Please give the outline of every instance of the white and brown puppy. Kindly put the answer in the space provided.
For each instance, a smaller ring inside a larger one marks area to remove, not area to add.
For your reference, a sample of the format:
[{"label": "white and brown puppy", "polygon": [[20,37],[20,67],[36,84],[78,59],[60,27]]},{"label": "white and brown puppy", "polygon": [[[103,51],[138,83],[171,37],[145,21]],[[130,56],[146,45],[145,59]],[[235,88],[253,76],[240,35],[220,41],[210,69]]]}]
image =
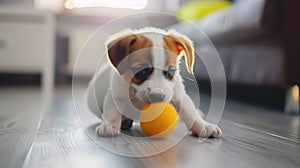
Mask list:
[{"label": "white and brown puppy", "polygon": [[196,108],[191,98],[186,94],[182,79],[179,72],[179,61],[184,54],[188,72],[193,73],[194,55],[193,43],[185,36],[173,30],[166,31],[154,28],[146,28],[139,30],[129,30],[123,31],[112,36],[107,43],[107,57],[111,64],[103,70],[96,73],[92,81],[90,82],[87,94],[87,102],[91,111],[103,119],[96,129],[98,136],[114,136],[120,133],[121,128],[130,128],[133,120],[138,120],[139,111],[145,104],[153,102],[169,102],[173,104],[184,122],[193,135],[204,137],[212,136],[214,137],[221,134],[220,128],[216,125],[204,121],[201,116],[202,112]]}]

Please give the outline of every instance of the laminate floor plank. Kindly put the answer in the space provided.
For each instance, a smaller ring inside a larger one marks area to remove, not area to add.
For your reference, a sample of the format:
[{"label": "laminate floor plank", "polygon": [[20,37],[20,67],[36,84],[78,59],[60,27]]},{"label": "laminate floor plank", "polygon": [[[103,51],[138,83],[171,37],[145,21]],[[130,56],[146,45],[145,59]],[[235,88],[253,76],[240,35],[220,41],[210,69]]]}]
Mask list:
[{"label": "laminate floor plank", "polygon": [[8,87],[4,88],[0,88],[0,167],[10,168],[11,167],[19,167],[23,166],[27,156],[28,156],[36,134],[39,124],[42,115],[44,110],[42,98],[42,93],[40,89],[36,88],[21,88]]},{"label": "laminate floor plank", "polygon": [[[130,168],[139,167],[163,167],[185,168],[204,167],[216,168],[223,167],[243,167],[250,168],[287,167],[296,168],[300,167],[300,160],[298,159],[300,151],[299,130],[299,116],[293,116],[285,114],[283,112],[271,110],[232,101],[227,101],[223,116],[219,124],[223,131],[223,135],[219,138],[209,139],[200,139],[186,134],[186,129],[181,121],[174,133],[164,140],[144,139],[139,139],[141,133],[137,122],[132,129],[124,132],[119,136],[111,138],[102,138],[95,135],[94,130],[99,121],[85,109],[82,95],[84,92],[84,87],[75,91],[78,97],[82,97],[74,107],[71,87],[57,88],[54,95],[54,101],[50,110],[45,115],[33,144],[31,154],[28,160],[28,167],[48,168],[59,167],[87,167],[91,168],[106,167],[126,167]],[[152,156],[144,157],[132,157],[124,156],[108,151],[107,147],[121,153],[136,155],[152,152],[169,145],[168,142],[175,142],[176,137],[184,135],[177,143],[161,153]],[[206,112],[210,104],[210,97],[201,94],[201,106]],[[129,134],[133,138],[128,138]]]}]

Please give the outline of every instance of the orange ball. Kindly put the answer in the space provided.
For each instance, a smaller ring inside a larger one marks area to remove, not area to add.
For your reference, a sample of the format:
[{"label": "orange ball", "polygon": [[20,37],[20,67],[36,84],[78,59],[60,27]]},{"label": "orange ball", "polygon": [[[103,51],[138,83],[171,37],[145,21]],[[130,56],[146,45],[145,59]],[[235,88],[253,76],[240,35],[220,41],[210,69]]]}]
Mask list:
[{"label": "orange ball", "polygon": [[155,138],[165,138],[173,132],[177,125],[179,117],[174,107],[169,103],[162,102],[158,102],[158,103],[149,104],[144,107],[141,112],[140,119],[140,125],[143,132],[146,136],[149,136]]}]

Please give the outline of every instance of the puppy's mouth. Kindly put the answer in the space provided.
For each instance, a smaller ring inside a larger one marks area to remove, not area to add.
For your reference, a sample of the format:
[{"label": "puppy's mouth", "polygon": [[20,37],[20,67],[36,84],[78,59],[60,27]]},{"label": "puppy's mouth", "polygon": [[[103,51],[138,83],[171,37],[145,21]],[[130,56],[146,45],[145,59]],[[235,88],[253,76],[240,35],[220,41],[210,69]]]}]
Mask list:
[{"label": "puppy's mouth", "polygon": [[131,102],[137,106],[145,106],[143,105],[148,104],[160,102],[165,102],[164,96],[160,95],[154,95],[150,94],[152,95],[146,94],[139,94],[131,98]]},{"label": "puppy's mouth", "polygon": [[161,102],[165,102],[166,100],[165,98],[167,97],[163,94],[151,93],[153,94],[140,94],[140,96],[139,96],[144,103],[148,104]]},{"label": "puppy's mouth", "polygon": [[137,92],[131,98],[131,102],[137,107],[142,108],[144,105],[149,104],[161,102],[168,102],[170,101],[168,97],[163,93],[165,92],[152,92],[149,90],[145,91]]}]

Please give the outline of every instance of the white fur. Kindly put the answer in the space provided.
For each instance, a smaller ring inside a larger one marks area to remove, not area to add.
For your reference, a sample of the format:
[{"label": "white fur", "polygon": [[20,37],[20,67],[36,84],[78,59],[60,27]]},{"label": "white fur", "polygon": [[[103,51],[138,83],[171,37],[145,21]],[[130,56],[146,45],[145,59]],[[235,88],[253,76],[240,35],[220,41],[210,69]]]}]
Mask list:
[{"label": "white fur", "polygon": [[[216,136],[220,135],[221,131],[219,127],[213,124],[208,123],[202,119],[200,110],[196,108],[190,97],[186,94],[182,79],[179,73],[179,59],[178,62],[176,75],[175,77],[176,81],[172,82],[164,77],[162,71],[165,65],[165,54],[163,50],[163,35],[172,34],[183,38],[190,41],[187,37],[173,30],[166,31],[151,27],[138,30],[126,30],[118,33],[112,36],[111,37],[108,42],[115,40],[127,34],[142,34],[151,40],[153,44],[152,52],[153,64],[155,69],[149,79],[148,79],[141,84],[132,86],[137,90],[136,96],[142,100],[139,94],[149,95],[150,92],[163,92],[166,96],[164,101],[172,103],[178,112],[188,128],[193,132],[191,133],[204,137],[211,135]],[[87,92],[87,103],[91,111],[102,118],[102,122],[96,129],[97,134],[101,136],[113,136],[119,134],[122,120],[122,115],[134,120],[139,120],[139,109],[136,109],[134,105],[132,105],[128,92],[128,84],[123,77],[116,72],[110,65],[109,67],[95,74],[94,78],[90,83]]]}]

